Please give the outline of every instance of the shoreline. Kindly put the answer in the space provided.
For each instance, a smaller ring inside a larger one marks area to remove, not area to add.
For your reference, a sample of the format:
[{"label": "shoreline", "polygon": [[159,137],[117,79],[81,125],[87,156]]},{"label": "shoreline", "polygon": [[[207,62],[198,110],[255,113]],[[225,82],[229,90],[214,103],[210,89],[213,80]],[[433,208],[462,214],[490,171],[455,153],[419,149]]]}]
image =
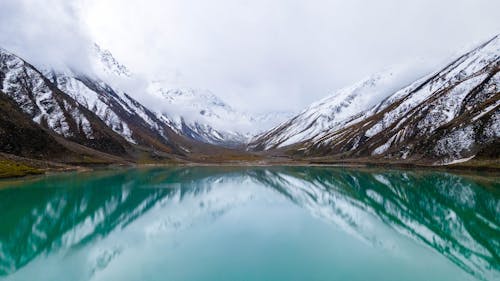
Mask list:
[{"label": "shoreline", "polygon": [[172,168],[205,167],[247,168],[254,167],[270,168],[275,167],[315,167],[357,169],[382,170],[395,170],[448,172],[457,174],[466,175],[489,174],[500,177],[500,168],[497,166],[487,166],[467,165],[467,163],[462,163],[450,165],[433,165],[409,163],[398,163],[350,160],[346,161],[309,161],[303,160],[301,161],[246,161],[224,162],[187,162],[165,163],[142,163],[120,164],[109,164],[105,165],[99,164],[94,165],[90,164],[59,167],[41,168],[36,168],[37,172],[33,173],[19,174],[0,176],[0,181],[4,182],[10,180],[32,178],[43,176],[62,174],[74,172],[90,172],[102,170],[139,168]]}]

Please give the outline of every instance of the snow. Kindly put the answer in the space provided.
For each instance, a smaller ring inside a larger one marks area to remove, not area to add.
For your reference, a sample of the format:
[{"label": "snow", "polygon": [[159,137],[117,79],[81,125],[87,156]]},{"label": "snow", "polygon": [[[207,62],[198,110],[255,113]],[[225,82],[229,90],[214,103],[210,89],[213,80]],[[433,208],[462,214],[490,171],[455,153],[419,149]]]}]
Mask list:
[{"label": "snow", "polygon": [[453,120],[459,113],[462,107],[463,102],[466,96],[476,87],[487,79],[488,75],[489,74],[486,73],[478,75],[464,81],[453,87],[453,89],[432,103],[432,108],[428,113],[425,119],[422,120],[417,126],[421,131],[432,132],[437,128]]},{"label": "snow", "polygon": [[485,136],[488,138],[499,138],[500,136],[500,110],[496,110],[494,114],[490,120],[490,121],[483,131]]},{"label": "snow", "polygon": [[462,154],[468,152],[475,142],[475,134],[473,126],[469,124],[469,126],[462,128],[457,129],[452,132],[439,140],[434,148],[434,152],[439,156],[448,156],[453,159],[460,158]]},{"label": "snow", "polygon": [[384,153],[389,149],[393,142],[396,137],[397,136],[392,136],[387,142],[382,145],[378,147],[373,151],[372,155],[380,155]]},{"label": "snow", "polygon": [[165,131],[164,127],[165,125],[170,127],[169,119],[163,119],[159,118],[156,120],[151,119],[156,117],[153,112],[150,111],[135,100],[129,96],[124,94],[122,101],[126,104],[125,108],[128,108],[129,111],[138,116],[149,126],[149,128],[155,131],[161,135],[165,140],[168,140],[168,137]]},{"label": "snow", "polygon": [[455,164],[462,163],[466,162],[474,158],[477,155],[473,155],[473,156],[460,159],[456,159],[449,162],[447,162],[440,165],[451,165]]},{"label": "snow", "polygon": [[292,119],[284,123],[265,134],[257,137],[254,141],[258,142],[262,141],[267,148],[282,147],[311,139],[319,139],[321,136],[341,128],[352,122],[352,119],[364,111],[365,113],[358,118],[366,118],[375,112],[369,113],[365,112],[399,89],[407,85],[420,75],[415,72],[413,66],[405,65],[395,66],[390,69],[368,77],[361,81],[351,86],[339,90],[327,97],[313,104]]},{"label": "snow", "polygon": [[64,101],[64,104],[67,112],[71,112],[70,113],[73,119],[77,125],[79,130],[83,132],[87,139],[94,139],[92,127],[88,119],[83,115],[82,115],[80,111],[72,108],[67,102],[68,101]]},{"label": "snow", "polygon": [[[218,144],[238,144],[247,142],[249,138],[276,125],[292,115],[280,112],[255,115],[238,111],[234,109],[208,90],[185,88],[180,88],[161,80],[147,81],[132,72],[125,66],[119,63],[110,52],[96,45],[95,50],[95,65],[94,69],[97,75],[104,78],[121,98],[117,102],[121,103],[122,107],[134,115],[138,115],[148,124],[150,128],[159,132],[163,137],[167,138],[163,128],[166,125],[175,131],[203,142]],[[123,85],[131,85],[137,83],[141,84],[140,91],[144,91],[147,97],[139,97],[144,100],[153,99],[157,101],[152,112],[141,105],[129,96],[124,94],[125,90],[121,89]],[[158,119],[156,120],[151,119],[150,112]],[[143,90],[143,84],[148,85]],[[161,119],[161,124],[157,121]]]},{"label": "snow", "polygon": [[[136,143],[126,117],[121,110],[142,120],[152,130],[157,132],[167,139],[164,127],[170,127],[177,132],[205,142],[219,144],[248,142],[252,136],[259,135],[252,140],[268,149],[286,146],[305,141],[317,146],[335,143],[336,138],[343,137],[347,134],[335,134],[339,129],[367,119],[392,105],[398,105],[386,112],[380,122],[365,123],[363,130],[366,137],[371,138],[392,126],[395,136],[374,150],[372,154],[384,154],[394,143],[403,143],[407,129],[405,122],[425,111],[427,115],[419,119],[418,134],[431,134],[439,127],[452,121],[459,113],[463,103],[470,91],[489,77],[483,70],[499,59],[500,49],[500,38],[495,39],[463,56],[439,72],[432,73],[416,81],[414,77],[421,77],[409,66],[399,66],[369,77],[349,87],[344,88],[313,104],[290,120],[290,113],[273,113],[254,115],[237,111],[208,90],[172,87],[163,81],[148,82],[147,93],[164,101],[163,110],[152,112],[129,96],[122,90],[103,81],[113,76],[131,80],[135,75],[116,60],[109,51],[95,45],[95,61],[96,75],[89,78],[99,90],[93,89],[80,80],[80,74],[70,71],[57,73],[56,78],[57,85],[81,105],[95,113],[104,123],[131,143]],[[15,56],[0,50],[1,67],[5,75],[2,87],[36,123],[45,124],[51,129],[66,138],[75,134],[69,125],[75,121],[79,130],[89,139],[93,138],[92,126],[82,112],[71,103],[65,103],[63,109],[40,74]],[[467,139],[462,141],[443,139],[436,149],[444,154],[458,156],[461,150],[468,150],[475,140]],[[497,136],[500,130],[498,123],[493,121],[486,124],[484,131],[485,136]],[[24,92],[18,77],[28,76],[34,91],[34,96]],[[472,120],[476,121],[499,107],[497,102],[476,115]],[[499,77],[495,75],[490,83],[491,91],[496,91]],[[359,134],[353,139],[355,149],[362,138]],[[449,153],[445,153],[444,143],[451,146]],[[102,73],[106,79],[97,78]],[[261,132],[273,127],[269,132]]]},{"label": "snow", "polygon": [[[450,121],[456,116],[464,98],[475,86],[482,82],[487,78],[487,74],[474,76],[475,73],[481,70],[490,63],[498,60],[500,52],[500,40],[497,38],[482,48],[479,48],[462,57],[456,62],[447,67],[438,73],[429,75],[429,77],[435,76],[431,81],[425,84],[418,91],[414,91],[422,80],[417,81],[408,87],[397,92],[378,106],[379,111],[387,107],[397,101],[402,101],[398,107],[385,114],[382,121],[373,125],[365,134],[368,137],[372,137],[389,127],[403,118],[413,109],[440,91],[451,86],[455,87],[448,94],[436,102],[439,106],[429,116],[420,126],[423,128],[430,128],[431,133],[437,126]],[[464,81],[464,77],[471,77],[471,78]],[[436,115],[443,116],[436,119]]]},{"label": "snow", "polygon": [[[54,97],[52,92],[46,84],[44,78],[36,71],[19,58],[5,51],[0,51],[0,67],[5,76],[2,87],[3,91],[17,102],[22,110],[31,117],[33,121],[39,124],[46,123],[49,129],[65,137],[69,137],[74,136],[72,132],[62,108],[58,102]],[[31,89],[26,90],[23,84],[27,82]]]},{"label": "snow", "polygon": [[[380,103],[342,122],[330,121],[329,128],[318,133],[308,127],[308,136],[316,134],[308,146],[313,147],[321,147],[345,139],[347,133],[338,130],[358,122],[363,125],[360,129],[354,128],[356,134],[349,144],[359,145],[359,137],[363,135],[367,138],[366,142],[380,133],[391,129],[388,135],[393,134],[397,137],[394,141],[389,138],[386,143],[374,149],[373,154],[382,154],[392,146],[409,141],[409,137],[425,138],[432,135],[436,130],[456,119],[463,109],[472,111],[472,105],[466,106],[466,103],[480,104],[497,93],[500,74],[489,78],[500,56],[500,40],[497,36],[495,39],[461,57],[440,71],[432,73],[423,78],[396,92]],[[438,142],[434,152],[439,156],[445,156],[452,159],[462,158],[461,154],[471,150],[476,142],[474,127],[464,128],[459,128]],[[301,132],[289,125],[280,127],[276,132],[271,132],[263,137],[264,141],[270,138],[270,143],[278,143],[281,136],[290,137]],[[500,126],[498,122],[491,121],[484,128],[484,135],[489,138],[500,133]],[[479,85],[483,83],[490,79],[475,100],[468,100],[469,94]],[[495,105],[491,105],[471,120],[474,122],[499,106],[496,100]],[[409,148],[404,148],[403,153],[405,158],[411,157]],[[384,111],[380,118],[368,121],[368,118]],[[291,142],[303,137],[296,136]],[[298,123],[295,119],[290,123]],[[275,147],[269,144],[268,148]]]},{"label": "snow", "polygon": [[484,116],[500,106],[500,100],[497,100],[495,103],[489,106],[480,112],[481,113],[477,115],[471,120],[474,122],[480,119]]},{"label": "snow", "polygon": [[[120,117],[112,110],[108,104],[108,99],[113,98],[110,96],[105,96],[101,95],[87,87],[81,80],[77,79],[75,74],[67,73],[62,74],[56,74],[56,81],[59,88],[70,96],[79,103],[79,104],[93,112],[109,127],[128,141],[132,143],[137,143],[132,137],[132,133],[127,123],[120,119]],[[78,116],[75,112],[74,119],[78,118]]]},{"label": "snow", "polygon": [[94,43],[94,48],[95,56],[93,57],[96,63],[94,65],[97,71],[101,71],[106,74],[124,77],[128,77],[132,76],[132,75],[128,68],[117,61],[109,51],[100,47],[100,46]]},{"label": "snow", "polygon": [[290,114],[281,112],[275,113],[267,113],[259,115],[254,115],[236,110],[209,91],[200,89],[182,88],[169,88],[169,84],[161,81],[155,81],[150,83],[148,90],[150,94],[165,101],[160,108],[165,119],[171,120],[173,125],[178,132],[185,134],[204,142],[217,144],[244,143],[248,141],[250,137],[270,128],[290,117]]}]

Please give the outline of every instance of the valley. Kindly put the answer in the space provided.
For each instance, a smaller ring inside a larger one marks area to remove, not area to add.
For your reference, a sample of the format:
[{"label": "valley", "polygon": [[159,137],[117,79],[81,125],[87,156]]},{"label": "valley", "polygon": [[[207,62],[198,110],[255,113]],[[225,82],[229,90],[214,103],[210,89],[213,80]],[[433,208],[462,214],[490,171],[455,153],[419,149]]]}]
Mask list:
[{"label": "valley", "polygon": [[[401,71],[396,69],[372,75],[356,84],[337,91],[295,115],[288,112],[275,112],[259,115],[253,115],[236,110],[208,90],[171,87],[165,82],[153,80],[148,81],[143,93],[131,92],[115,81],[135,81],[134,73],[116,60],[110,52],[98,46],[94,46],[93,71],[81,71],[70,68],[52,68],[45,66],[35,66],[7,50],[0,50],[0,177],[21,176],[46,172],[84,169],[107,166],[171,165],[357,165],[410,167],[414,166],[444,169],[464,169],[499,170],[500,163],[500,37],[496,36],[427,76],[402,79]],[[148,106],[137,99],[142,95],[152,96],[164,106],[160,109]]]}]

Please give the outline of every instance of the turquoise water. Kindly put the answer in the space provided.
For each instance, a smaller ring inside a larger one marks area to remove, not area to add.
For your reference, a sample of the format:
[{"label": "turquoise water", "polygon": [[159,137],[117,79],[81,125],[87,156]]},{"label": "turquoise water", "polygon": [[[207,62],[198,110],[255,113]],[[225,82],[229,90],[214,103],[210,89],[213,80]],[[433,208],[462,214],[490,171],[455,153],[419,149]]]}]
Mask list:
[{"label": "turquoise water", "polygon": [[315,167],[229,168],[197,167],[118,170],[68,174],[10,181],[0,181],[0,280],[232,280],[440,280],[500,280],[500,184],[498,177],[488,176],[475,177],[436,172],[372,170],[353,170]]}]

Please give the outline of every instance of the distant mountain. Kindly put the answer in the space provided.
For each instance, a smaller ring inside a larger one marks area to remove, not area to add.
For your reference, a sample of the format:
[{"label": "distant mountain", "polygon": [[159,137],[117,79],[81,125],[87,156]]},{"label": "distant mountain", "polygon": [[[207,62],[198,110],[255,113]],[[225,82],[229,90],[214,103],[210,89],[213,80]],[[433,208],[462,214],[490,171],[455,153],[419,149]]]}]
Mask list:
[{"label": "distant mountain", "polygon": [[368,108],[363,107],[369,105],[373,94],[369,89],[380,80],[369,80],[343,90],[338,94],[312,106],[297,117],[257,138],[250,147],[259,150],[282,148],[299,157],[330,157],[340,159],[366,157],[377,159],[397,160],[435,164],[450,164],[477,158],[499,159],[500,154],[499,147],[500,125],[500,73],[500,40],[498,36],[462,56],[444,68],[391,93],[386,99]]},{"label": "distant mountain", "polygon": [[[159,109],[153,110],[156,117],[169,124],[178,134],[203,143],[231,147],[243,147],[255,135],[269,129],[292,116],[285,112],[270,113],[259,115],[254,115],[238,111],[208,90],[188,88],[181,88],[161,80],[148,80],[147,94],[157,98],[161,105],[157,105]],[[95,44],[94,49],[95,55],[93,59],[93,66],[97,75],[105,76],[108,80],[133,80],[135,74],[122,64],[108,51]]]},{"label": "distant mountain", "polygon": [[94,62],[94,66],[97,70],[101,70],[102,72],[110,75],[114,75],[120,77],[128,77],[133,76],[131,72],[126,66],[122,64],[113,56],[111,52],[105,49],[101,48],[98,44],[94,44],[93,48],[94,54],[93,58]]},{"label": "distant mountain", "polygon": [[283,121],[291,115],[286,113],[271,113],[259,115],[252,115],[243,112],[239,112],[209,91],[205,90],[170,88],[159,81],[150,83],[149,90],[151,94],[162,98],[166,103],[161,107],[165,108],[162,113],[165,118],[172,121],[174,127],[178,133],[199,141],[212,144],[233,147],[242,146],[246,144],[250,139],[254,135],[272,127]]}]

